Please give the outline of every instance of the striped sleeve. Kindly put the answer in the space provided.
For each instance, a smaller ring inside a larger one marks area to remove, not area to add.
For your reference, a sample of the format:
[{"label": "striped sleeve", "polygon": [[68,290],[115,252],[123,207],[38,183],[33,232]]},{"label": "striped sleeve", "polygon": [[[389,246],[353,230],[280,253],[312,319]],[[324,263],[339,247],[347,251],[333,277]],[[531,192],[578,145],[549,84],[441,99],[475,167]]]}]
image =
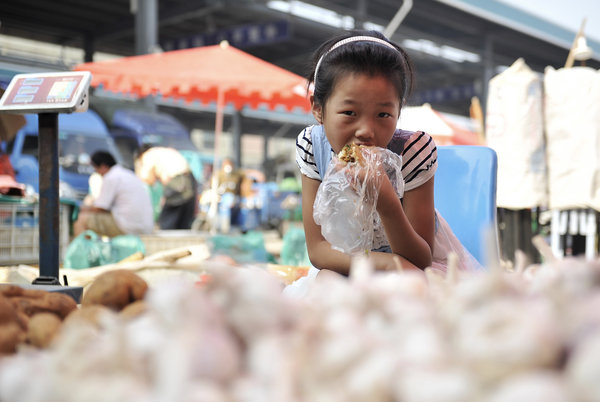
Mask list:
[{"label": "striped sleeve", "polygon": [[312,179],[321,180],[314,156],[311,132],[313,126],[308,126],[300,132],[296,140],[296,162],[302,174]]},{"label": "striped sleeve", "polygon": [[402,153],[403,163],[402,171],[405,181],[405,191],[409,191],[418,187],[426,182],[433,177],[437,168],[437,149],[433,138],[424,132],[414,132],[406,142]]}]

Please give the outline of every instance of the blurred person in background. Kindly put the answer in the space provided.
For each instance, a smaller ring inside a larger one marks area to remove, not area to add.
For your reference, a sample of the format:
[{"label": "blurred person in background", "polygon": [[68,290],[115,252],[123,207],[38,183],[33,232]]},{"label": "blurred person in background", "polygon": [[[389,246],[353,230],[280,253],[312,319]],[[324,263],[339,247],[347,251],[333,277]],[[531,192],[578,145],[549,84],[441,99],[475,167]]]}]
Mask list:
[{"label": "blurred person in background", "polygon": [[232,160],[227,158],[222,161],[221,169],[217,173],[218,192],[221,196],[226,193],[230,193],[237,197],[241,195],[242,182],[244,178],[243,172],[236,168]]},{"label": "blurred person in background", "polygon": [[88,180],[88,184],[89,190],[83,201],[82,200],[83,205],[93,205],[94,200],[98,198],[101,189],[102,183],[102,177],[99,173],[95,172],[90,175]]},{"label": "blurred person in background", "polygon": [[15,179],[15,172],[11,163],[9,155],[5,152],[3,148],[0,148],[0,175],[3,175],[11,177],[13,179]]},{"label": "blurred person in background", "polygon": [[158,182],[162,183],[163,191],[161,202],[161,211],[157,221],[161,230],[181,229],[190,229],[195,218],[197,210],[197,183],[185,158],[175,148],[155,146],[145,144],[141,148],[137,157],[135,169],[137,175],[147,184],[151,186]]},{"label": "blurred person in background", "polygon": [[77,220],[73,225],[74,235],[77,236],[85,230],[91,230],[100,235],[112,237],[127,234],[148,234],[152,232],[154,224],[151,199],[145,185],[132,171],[117,164],[112,154],[106,151],[96,151],[90,159],[96,173],[100,175],[102,179],[98,194],[93,200],[91,205],[82,205]]},{"label": "blurred person in background", "polygon": [[225,233],[229,232],[230,227],[237,225],[241,206],[242,188],[242,184],[244,180],[244,172],[236,168],[233,161],[226,157],[222,162],[220,170],[216,172],[217,188],[217,192],[219,199],[219,222],[218,226],[220,231]]},{"label": "blurred person in background", "polygon": [[0,194],[4,195],[17,196],[23,196],[25,193],[25,185],[15,182],[15,172],[11,163],[9,155],[3,150],[5,149],[0,148]]}]

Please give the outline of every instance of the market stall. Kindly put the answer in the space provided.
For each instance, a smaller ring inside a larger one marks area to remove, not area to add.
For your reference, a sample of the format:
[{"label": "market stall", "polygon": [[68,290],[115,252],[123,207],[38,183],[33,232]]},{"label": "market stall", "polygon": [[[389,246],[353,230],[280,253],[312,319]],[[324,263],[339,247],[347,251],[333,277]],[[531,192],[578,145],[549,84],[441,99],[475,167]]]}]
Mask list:
[{"label": "market stall", "polygon": [[543,112],[543,77],[529,68],[524,59],[520,58],[504,71],[492,78],[489,83],[488,90],[486,122],[486,144],[495,150],[498,156],[498,184],[497,195],[498,219],[504,260],[514,261],[516,249],[524,251],[532,261],[539,261],[539,255],[531,242],[533,235],[540,232],[539,213],[548,206],[548,189],[546,147]]},{"label": "market stall", "polygon": [[[600,375],[599,265],[582,260],[568,259],[530,266],[518,265],[514,271],[490,270],[467,275],[451,269],[446,277],[428,269],[423,276],[408,271],[373,274],[366,260],[356,260],[349,279],[331,275],[314,282],[306,298],[296,299],[282,295],[282,281],[254,266],[233,267],[226,264],[206,261],[184,275],[178,274],[154,283],[143,272],[126,269],[105,271],[88,284],[80,308],[65,300],[46,306],[33,300],[43,300],[35,294],[16,294],[14,288],[0,287],[1,318],[0,340],[21,339],[11,354],[0,357],[0,399],[4,401],[114,401],[118,400],[303,401],[519,401],[597,401],[600,396],[597,379]],[[25,316],[9,313],[26,305],[39,313]],[[105,294],[97,290],[108,286],[115,291]],[[18,322],[29,321],[27,332]],[[173,269],[186,264],[172,261]],[[122,291],[131,296],[118,298]]]},{"label": "market stall", "polygon": [[598,255],[597,235],[599,203],[598,158],[600,138],[600,109],[598,101],[599,78],[598,71],[584,66],[571,66],[559,69],[548,67],[543,74],[533,72],[521,58],[509,68],[490,80],[486,124],[486,143],[498,153],[498,199],[500,232],[506,259],[514,261],[514,250],[519,249],[526,252],[532,262],[541,260],[530,241],[535,234],[544,232],[548,237],[556,256],[584,255],[590,260]]}]

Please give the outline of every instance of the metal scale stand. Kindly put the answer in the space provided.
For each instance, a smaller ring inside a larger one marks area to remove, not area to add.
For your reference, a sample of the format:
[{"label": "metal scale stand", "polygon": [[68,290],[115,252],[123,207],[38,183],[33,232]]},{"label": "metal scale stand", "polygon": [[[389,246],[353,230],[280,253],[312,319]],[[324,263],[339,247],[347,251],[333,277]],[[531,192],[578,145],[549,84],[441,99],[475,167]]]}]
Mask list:
[{"label": "metal scale stand", "polygon": [[91,77],[90,72],[63,72],[59,73],[15,74],[0,101],[0,113],[38,114],[39,128],[38,142],[39,162],[39,277],[34,280],[31,285],[23,287],[66,293],[80,303],[83,288],[78,286],[69,286],[65,277],[63,286],[59,280],[59,210],[60,206],[59,193],[58,130],[58,117],[60,113],[84,112],[89,106],[88,94]]}]

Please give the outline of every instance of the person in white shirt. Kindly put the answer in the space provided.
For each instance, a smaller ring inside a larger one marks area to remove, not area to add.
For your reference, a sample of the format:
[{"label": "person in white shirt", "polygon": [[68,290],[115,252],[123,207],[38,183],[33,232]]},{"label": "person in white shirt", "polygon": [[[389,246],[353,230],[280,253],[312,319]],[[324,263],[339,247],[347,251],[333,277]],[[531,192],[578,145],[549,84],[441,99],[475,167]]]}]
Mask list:
[{"label": "person in white shirt", "polygon": [[154,220],[152,204],[149,192],[145,184],[131,171],[117,164],[114,158],[108,151],[96,151],[91,158],[92,164],[96,172],[102,176],[102,183],[99,194],[91,206],[82,206],[73,228],[75,237],[86,230],[92,230],[98,234],[112,237],[127,234],[150,234],[154,228]]},{"label": "person in white shirt", "polygon": [[161,202],[161,212],[157,222],[161,230],[190,229],[195,218],[198,204],[197,195],[197,184],[186,159],[179,151],[170,147],[154,146],[146,144],[140,148],[136,162],[135,172],[141,180],[151,186],[158,182],[162,184],[163,191]]}]

